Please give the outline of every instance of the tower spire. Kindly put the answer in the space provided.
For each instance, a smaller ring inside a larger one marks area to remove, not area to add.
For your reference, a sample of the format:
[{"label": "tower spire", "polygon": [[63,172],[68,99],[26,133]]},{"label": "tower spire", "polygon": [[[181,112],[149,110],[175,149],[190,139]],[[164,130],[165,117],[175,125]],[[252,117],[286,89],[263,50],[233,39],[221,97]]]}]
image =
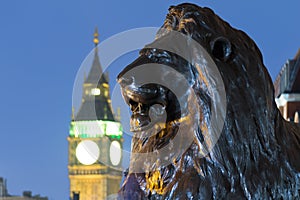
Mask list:
[{"label": "tower spire", "polygon": [[109,120],[114,121],[110,102],[109,85],[107,75],[103,73],[99,57],[97,44],[100,42],[98,38],[99,34],[96,26],[93,36],[93,42],[95,46],[93,50],[94,57],[93,58],[92,65],[87,76],[84,76],[83,90],[82,101],[81,105],[75,117],[76,121],[85,120]]}]

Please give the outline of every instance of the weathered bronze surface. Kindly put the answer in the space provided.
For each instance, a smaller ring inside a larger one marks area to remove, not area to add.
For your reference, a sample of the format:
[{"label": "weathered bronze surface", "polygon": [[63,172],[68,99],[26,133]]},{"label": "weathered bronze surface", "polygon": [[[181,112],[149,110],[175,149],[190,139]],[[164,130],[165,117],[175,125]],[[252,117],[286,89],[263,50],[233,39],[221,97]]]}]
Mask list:
[{"label": "weathered bronze surface", "polygon": [[[209,54],[213,59],[222,77],[226,93],[226,119],[220,136],[215,146],[203,157],[199,152],[207,145],[203,139],[203,125],[209,124],[211,100],[210,95],[202,85],[209,74],[199,74],[194,65],[177,55],[163,49],[145,48],[140,52],[140,56],[119,74],[118,80],[122,88],[124,98],[132,110],[131,129],[136,134],[148,132],[142,128],[152,122],[149,116],[149,109],[152,104],[162,105],[159,109],[166,109],[166,126],[158,134],[142,138],[133,137],[133,152],[152,152],[171,142],[178,129],[182,116],[188,116],[190,113],[183,113],[175,96],[168,88],[155,84],[148,84],[141,87],[135,87],[134,80],[138,78],[134,74],[129,78],[124,76],[128,71],[146,63],[157,63],[169,66],[183,74],[186,78],[198,97],[199,111],[200,115],[192,126],[194,138],[193,142],[180,157],[173,158],[171,164],[161,167],[150,166],[147,172],[129,172],[119,193],[119,199],[282,199],[299,199],[300,180],[300,129],[299,125],[287,122],[281,117],[274,100],[274,91],[272,81],[263,63],[262,56],[256,44],[243,32],[232,27],[220,18],[210,8],[202,8],[192,4],[182,4],[171,7],[161,30],[157,35],[156,41],[160,40],[172,30],[178,31],[197,41]],[[161,72],[162,79],[168,75]],[[134,157],[130,164],[135,165]],[[197,57],[197,53],[191,56]]]}]

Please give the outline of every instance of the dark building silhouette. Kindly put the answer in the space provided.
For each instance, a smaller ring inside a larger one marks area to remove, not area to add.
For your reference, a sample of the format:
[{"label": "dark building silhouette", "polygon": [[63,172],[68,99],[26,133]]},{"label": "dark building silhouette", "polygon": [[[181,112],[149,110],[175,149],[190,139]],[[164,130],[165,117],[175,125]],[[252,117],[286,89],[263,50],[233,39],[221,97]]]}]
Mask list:
[{"label": "dark building silhouette", "polygon": [[4,178],[0,177],[0,200],[48,200],[48,198],[46,197],[42,197],[39,195],[32,195],[32,192],[30,191],[24,191],[22,196],[12,195],[9,194],[7,188],[6,180]]},{"label": "dark building silhouette", "polygon": [[8,195],[6,181],[4,178],[0,177],[0,197],[4,197]]},{"label": "dark building silhouette", "polygon": [[293,121],[299,124],[300,104],[300,48],[296,55],[293,59],[289,59],[283,66],[281,70],[274,83],[275,91],[276,102],[279,109],[282,115],[285,119],[289,121]]}]

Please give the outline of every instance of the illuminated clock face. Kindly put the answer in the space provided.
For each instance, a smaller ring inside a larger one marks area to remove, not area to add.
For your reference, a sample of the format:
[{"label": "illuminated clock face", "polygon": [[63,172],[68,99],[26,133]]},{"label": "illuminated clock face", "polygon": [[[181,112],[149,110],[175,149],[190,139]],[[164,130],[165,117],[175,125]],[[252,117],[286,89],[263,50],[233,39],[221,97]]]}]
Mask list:
[{"label": "illuminated clock face", "polygon": [[94,141],[88,140],[83,140],[77,145],[76,150],[76,156],[79,162],[85,165],[89,165],[93,164],[98,160],[100,155],[100,151],[98,146]]},{"label": "illuminated clock face", "polygon": [[119,142],[115,140],[116,141],[111,142],[110,149],[110,160],[112,164],[112,165],[116,166],[119,165],[121,160],[122,154],[121,146]]}]

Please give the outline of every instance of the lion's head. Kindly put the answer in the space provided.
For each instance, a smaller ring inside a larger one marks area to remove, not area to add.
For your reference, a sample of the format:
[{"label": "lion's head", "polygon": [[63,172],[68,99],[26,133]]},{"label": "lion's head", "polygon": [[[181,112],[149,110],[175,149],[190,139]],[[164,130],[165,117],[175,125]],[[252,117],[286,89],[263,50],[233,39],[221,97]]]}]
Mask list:
[{"label": "lion's head", "polygon": [[[290,198],[299,197],[299,185],[300,157],[298,153],[299,149],[299,127],[284,122],[277,109],[274,100],[274,91],[271,79],[263,63],[261,54],[255,43],[243,32],[233,28],[208,8],[202,8],[192,4],[181,4],[170,8],[164,24],[158,33],[154,42],[140,51],[140,56],[119,74],[118,79],[122,89],[123,97],[132,110],[131,129],[134,133],[132,152],[138,155],[131,158],[131,165],[134,170],[138,166],[145,171],[129,171],[120,194],[125,198],[133,198],[137,194],[139,198],[168,199],[223,199]],[[184,35],[186,39],[179,41],[180,36],[174,36],[174,31]],[[161,150],[166,146],[170,151],[161,156]],[[220,120],[222,126],[217,125],[211,119]],[[215,65],[218,72],[210,70]],[[223,89],[218,88],[221,81]],[[194,45],[192,41],[196,41],[198,45]]]}]

